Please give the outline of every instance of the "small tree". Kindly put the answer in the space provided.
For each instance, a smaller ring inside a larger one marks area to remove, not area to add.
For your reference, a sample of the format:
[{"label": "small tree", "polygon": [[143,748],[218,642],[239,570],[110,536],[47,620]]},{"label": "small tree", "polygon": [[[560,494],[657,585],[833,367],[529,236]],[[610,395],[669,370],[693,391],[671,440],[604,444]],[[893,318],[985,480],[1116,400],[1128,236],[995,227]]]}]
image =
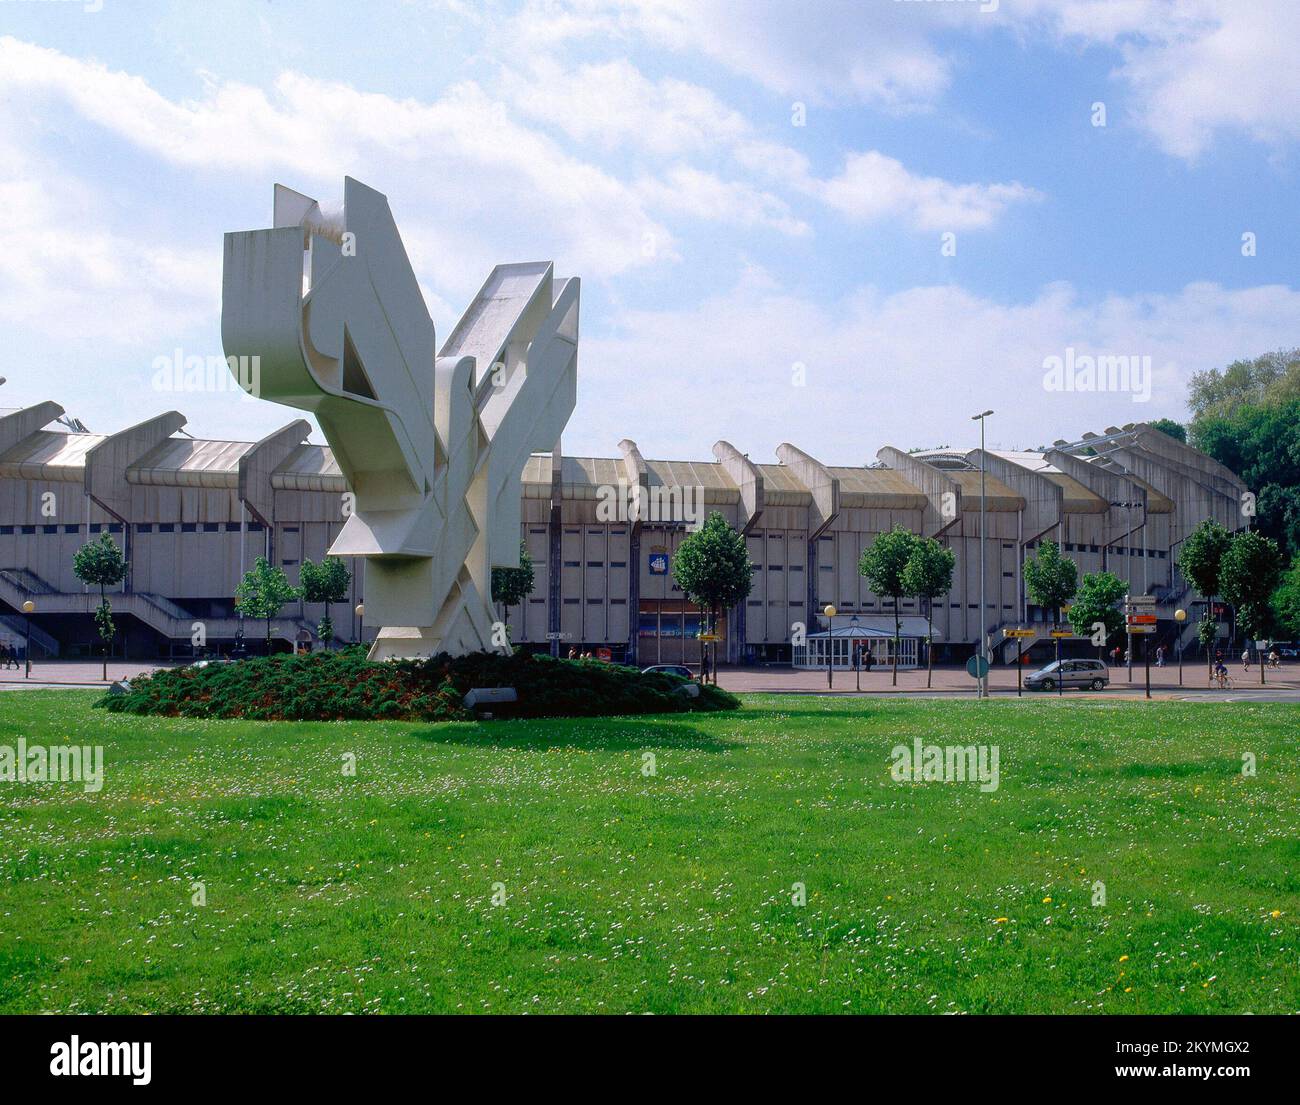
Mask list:
[{"label": "small tree", "polygon": [[119,585],[126,576],[128,564],[108,532],[104,530],[98,538],[83,545],[74,553],[73,566],[74,572],[78,579],[86,585],[99,587],[101,600],[94,616],[95,625],[104,647],[102,678],[107,682],[107,660],[110,644],[116,632],[110,604],[106,596],[106,587]]},{"label": "small tree", "polygon": [[905,593],[925,600],[928,627],[927,648],[927,689],[932,685],[932,644],[933,632],[932,603],[934,599],[946,594],[951,590],[955,561],[955,556],[952,550],[931,537],[916,537],[914,541],[912,551],[904,568],[901,582]]},{"label": "small tree", "polygon": [[284,605],[298,597],[299,592],[291,585],[282,569],[271,565],[265,557],[259,556],[256,560],[253,568],[246,572],[236,589],[236,601],[244,617],[265,618],[266,628],[266,653],[271,655],[271,620],[278,615]]},{"label": "small tree", "polygon": [[1100,622],[1105,626],[1105,639],[1102,647],[1125,628],[1124,617],[1118,606],[1128,592],[1127,584],[1108,571],[1084,574],[1070,608],[1069,617],[1073,631],[1080,636],[1090,636],[1094,631],[1093,627]]},{"label": "small tree", "polygon": [[510,608],[523,602],[532,591],[535,583],[534,567],[525,542],[521,539],[519,551],[519,566],[514,568],[508,567],[493,567],[491,575],[492,600],[501,604],[504,609],[504,621],[508,623]]},{"label": "small tree", "polygon": [[1211,624],[1208,630],[1204,625],[1198,631],[1198,639],[1207,646],[1207,679],[1211,677],[1214,651],[1207,644],[1214,639],[1213,620],[1214,597],[1220,593],[1220,568],[1222,559],[1233,539],[1225,527],[1211,519],[1204,519],[1184,541],[1178,559],[1178,570],[1206,602],[1205,621]]},{"label": "small tree", "polygon": [[[1042,543],[1036,555],[1027,560],[1022,568],[1027,591],[1034,604],[1053,611],[1053,629],[1059,628],[1061,608],[1074,598],[1078,587],[1077,567],[1073,561],[1062,557],[1055,542],[1049,540]],[[1059,665],[1061,657],[1061,640],[1058,636],[1056,640],[1056,658]],[[1060,674],[1058,670],[1057,679],[1060,686]]]},{"label": "small tree", "polygon": [[[708,612],[708,628],[715,633],[719,612],[745,602],[752,587],[752,566],[744,539],[718,511],[712,511],[700,529],[687,535],[680,544],[673,559],[673,575],[678,585],[690,601]],[[705,675],[704,641],[701,641],[701,678]],[[716,664],[713,677],[716,684]]]},{"label": "small tree", "polygon": [[904,573],[919,541],[918,537],[897,523],[891,531],[878,534],[874,541],[860,556],[858,573],[866,579],[870,588],[877,596],[889,596],[893,602],[895,626],[892,673],[892,685],[897,685],[898,656],[901,634],[900,600],[903,595],[912,593],[904,582]]},{"label": "small tree", "polygon": [[318,637],[328,648],[333,638],[333,627],[329,612],[330,603],[346,602],[351,581],[351,573],[340,558],[325,556],[318,565],[305,558],[300,567],[301,594],[304,601],[310,603],[323,603],[324,613],[317,627]]},{"label": "small tree", "polygon": [[[1270,600],[1282,577],[1283,561],[1277,542],[1252,530],[1242,530],[1235,535],[1221,560],[1219,585],[1223,595],[1236,609],[1238,622],[1249,639],[1258,640],[1269,631],[1271,619]],[[1264,662],[1260,656],[1260,681],[1265,683]]]}]

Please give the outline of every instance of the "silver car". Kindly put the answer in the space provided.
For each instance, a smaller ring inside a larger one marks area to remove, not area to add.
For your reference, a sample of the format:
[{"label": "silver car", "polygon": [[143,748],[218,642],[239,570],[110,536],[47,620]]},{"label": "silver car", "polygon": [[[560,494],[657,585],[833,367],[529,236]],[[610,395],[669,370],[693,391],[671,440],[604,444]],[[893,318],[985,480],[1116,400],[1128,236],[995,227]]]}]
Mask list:
[{"label": "silver car", "polygon": [[1074,659],[1054,662],[1028,676],[1025,681],[1025,686],[1032,690],[1055,691],[1059,685],[1063,690],[1073,687],[1091,689],[1097,691],[1103,690],[1109,684],[1109,674],[1107,666],[1102,660]]}]

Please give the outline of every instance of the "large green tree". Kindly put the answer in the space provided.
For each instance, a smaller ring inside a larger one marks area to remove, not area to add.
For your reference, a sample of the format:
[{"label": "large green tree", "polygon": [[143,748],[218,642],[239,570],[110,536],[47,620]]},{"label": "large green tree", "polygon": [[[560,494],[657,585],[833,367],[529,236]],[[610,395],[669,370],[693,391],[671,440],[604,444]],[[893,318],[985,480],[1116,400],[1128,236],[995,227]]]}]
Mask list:
[{"label": "large green tree", "polygon": [[[707,613],[709,631],[715,633],[720,612],[744,602],[752,587],[752,567],[744,537],[729,525],[721,513],[712,511],[700,529],[687,535],[679,545],[673,559],[673,576],[687,598]],[[701,678],[705,675],[704,641],[701,641]],[[712,679],[716,682],[716,662]]]},{"label": "large green tree", "polygon": [[1187,429],[1183,424],[1168,418],[1160,418],[1149,422],[1150,426],[1181,442],[1187,442]]},{"label": "large green tree", "polygon": [[917,536],[897,523],[892,530],[878,534],[873,543],[862,552],[859,562],[859,574],[865,578],[871,591],[878,596],[891,598],[893,604],[895,627],[892,672],[892,683],[897,685],[898,658],[901,636],[900,598],[911,593],[905,582],[905,571],[919,541]]},{"label": "large green tree", "polygon": [[1300,554],[1293,559],[1290,567],[1283,576],[1271,599],[1272,610],[1274,622],[1280,634],[1292,641],[1300,640]]},{"label": "large green tree", "polygon": [[[1276,542],[1254,531],[1244,529],[1235,535],[1223,556],[1220,567],[1220,587],[1224,598],[1235,607],[1237,623],[1249,640],[1263,639],[1271,628],[1271,599],[1282,577],[1283,560]],[[1260,681],[1265,682],[1264,663],[1260,656]]]},{"label": "large green tree", "polygon": [[1073,630],[1078,636],[1090,637],[1094,632],[1094,627],[1098,622],[1104,625],[1104,638],[1102,648],[1114,637],[1122,633],[1125,627],[1124,617],[1119,607],[1128,590],[1127,584],[1109,572],[1086,573],[1082,578],[1069,611],[1069,619]]},{"label": "large green tree", "polygon": [[906,594],[913,595],[925,602],[928,626],[927,649],[927,687],[932,686],[933,654],[933,631],[932,606],[933,600],[951,591],[955,560],[955,556],[952,550],[931,537],[916,537],[903,571],[901,583]]},{"label": "large green tree", "polygon": [[534,565],[525,543],[521,539],[519,550],[519,567],[493,567],[491,575],[492,600],[501,604],[504,609],[504,620],[508,623],[510,608],[523,602],[533,590],[535,581]]},{"label": "large green tree", "polygon": [[[1053,628],[1059,628],[1061,609],[1074,598],[1078,587],[1078,567],[1072,560],[1062,557],[1057,543],[1048,540],[1042,542],[1035,556],[1026,560],[1023,567],[1023,575],[1029,598],[1036,605],[1053,611]],[[1056,637],[1056,653],[1058,664],[1061,658],[1061,639]],[[1058,686],[1062,685],[1058,671]]]},{"label": "large green tree", "polygon": [[102,679],[107,682],[107,658],[115,630],[111,606],[107,597],[107,587],[118,585],[125,578],[128,566],[121,551],[108,532],[104,530],[98,538],[83,545],[74,553],[73,564],[74,573],[80,581],[89,586],[98,586],[100,591],[100,603],[94,615],[95,626],[104,645]]},{"label": "large green tree", "polygon": [[320,603],[324,605],[324,613],[317,627],[318,637],[326,647],[330,647],[334,634],[329,611],[330,604],[347,601],[352,574],[340,558],[326,556],[317,564],[305,558],[300,567],[300,584],[303,601],[309,603]]},{"label": "large green tree", "polygon": [[271,565],[265,557],[259,556],[256,560],[253,568],[246,572],[236,589],[236,602],[244,617],[265,618],[266,630],[266,653],[270,655],[272,619],[279,614],[284,605],[298,597],[299,592],[290,584],[282,568]]},{"label": "large green tree", "polygon": [[1184,541],[1178,557],[1178,568],[1181,574],[1205,600],[1205,612],[1203,624],[1198,630],[1198,639],[1206,645],[1207,678],[1212,675],[1213,651],[1208,644],[1214,640],[1214,598],[1221,593],[1221,566],[1223,557],[1233,540],[1226,528],[1212,519],[1204,519]]},{"label": "large green tree", "polygon": [[1243,406],[1255,406],[1300,398],[1300,349],[1283,349],[1246,360],[1234,361],[1223,370],[1213,369],[1193,374],[1189,390],[1188,404],[1196,423],[1210,416],[1230,416]]}]

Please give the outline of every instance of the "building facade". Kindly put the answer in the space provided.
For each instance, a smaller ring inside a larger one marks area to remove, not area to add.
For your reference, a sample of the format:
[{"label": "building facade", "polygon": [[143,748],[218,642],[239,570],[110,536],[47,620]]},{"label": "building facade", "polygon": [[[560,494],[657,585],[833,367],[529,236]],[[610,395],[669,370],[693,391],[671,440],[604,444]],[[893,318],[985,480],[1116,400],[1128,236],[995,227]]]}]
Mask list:
[{"label": "building facade", "polygon": [[[1244,486],[1233,473],[1198,451],[1144,424],[1132,424],[1034,452],[907,452],[886,445],[870,467],[833,466],[788,443],[779,446],[772,463],[758,463],[727,441],[716,442],[710,461],[646,460],[635,442],[623,440],[612,458],[532,455],[523,474],[521,534],[535,565],[535,591],[508,615],[514,643],[564,653],[571,647],[641,664],[697,659],[700,615],[673,582],[674,553],[692,526],[716,509],[746,538],[755,576],[751,595],[724,618],[722,658],[731,663],[791,662],[793,638],[827,628],[819,612],[829,603],[864,626],[893,628],[893,605],[871,593],[856,567],[863,548],[897,524],[950,546],[957,560],[953,590],[931,606],[904,599],[901,614],[932,619],[937,659],[969,656],[982,631],[997,645],[1005,625],[1047,626],[1050,613],[1033,607],[1024,591],[1021,564],[1042,541],[1055,540],[1083,573],[1107,569],[1128,582],[1132,593],[1154,595],[1164,631],[1173,633],[1172,610],[1196,605],[1175,564],[1182,541],[1205,517],[1241,529]],[[117,650],[133,658],[184,657],[206,649],[228,651],[243,630],[250,643],[266,634],[263,624],[242,626],[233,598],[237,581],[259,554],[282,566],[294,584],[303,558],[322,558],[347,518],[349,490],[328,448],[309,443],[310,424],[300,419],[256,442],[201,440],[183,434],[184,416],[174,410],[111,434],[88,433],[53,401],[0,413],[0,639],[21,640],[29,627],[22,608],[29,601],[34,655],[83,656],[98,647],[91,615],[98,600],[72,574],[73,552],[105,530],[127,553],[129,576],[110,597],[119,628]],[[279,648],[310,641],[323,609],[296,602],[271,624]],[[363,565],[358,560],[347,609],[330,611],[340,640],[370,639],[374,632],[355,611],[365,594]],[[979,573],[981,535],[985,552],[982,611]]]}]

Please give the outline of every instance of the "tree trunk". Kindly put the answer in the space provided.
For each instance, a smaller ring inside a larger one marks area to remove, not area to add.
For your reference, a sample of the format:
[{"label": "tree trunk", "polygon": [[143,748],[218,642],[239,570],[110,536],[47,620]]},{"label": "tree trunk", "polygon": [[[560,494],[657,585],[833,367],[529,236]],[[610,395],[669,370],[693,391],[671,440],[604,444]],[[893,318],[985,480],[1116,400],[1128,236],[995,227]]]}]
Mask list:
[{"label": "tree trunk", "polygon": [[901,630],[901,624],[899,614],[899,595],[892,596],[894,601],[895,624],[895,630],[893,656],[892,671],[892,684],[897,687],[898,662],[898,658]]},{"label": "tree trunk", "polygon": [[933,633],[932,606],[928,609],[927,616],[928,627],[927,650],[927,690],[932,686],[933,656]]},{"label": "tree trunk", "polygon": [[[322,642],[324,647],[327,651],[331,649],[333,633],[331,621],[330,626],[330,636],[331,640]],[[327,599],[324,603],[324,619],[329,623],[329,610],[330,604]]]},{"label": "tree trunk", "polygon": [[[109,644],[109,640],[106,636],[103,640],[104,650],[102,672],[102,681],[107,682],[107,660]],[[106,595],[105,586],[101,581],[101,611],[106,601]]]}]

